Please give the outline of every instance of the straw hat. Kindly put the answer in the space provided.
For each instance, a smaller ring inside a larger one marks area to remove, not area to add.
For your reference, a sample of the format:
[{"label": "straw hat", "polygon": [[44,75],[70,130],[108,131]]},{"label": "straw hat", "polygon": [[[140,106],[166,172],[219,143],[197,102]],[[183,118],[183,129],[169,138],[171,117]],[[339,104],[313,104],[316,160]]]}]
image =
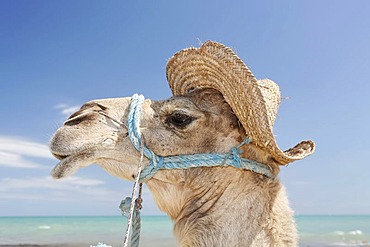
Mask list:
[{"label": "straw hat", "polygon": [[303,141],[286,151],[282,151],[277,145],[273,132],[273,127],[281,97],[278,85],[269,79],[257,80],[240,58],[229,48],[219,43],[211,41],[208,41],[199,48],[190,48],[182,50],[174,55],[168,62],[166,70],[167,79],[174,96],[183,95],[197,88],[212,88],[217,90],[222,93],[226,101],[231,107],[237,117],[244,128],[247,135],[253,143],[272,155],[281,165],[285,165],[296,160],[302,159],[314,152],[315,146],[314,141]]}]

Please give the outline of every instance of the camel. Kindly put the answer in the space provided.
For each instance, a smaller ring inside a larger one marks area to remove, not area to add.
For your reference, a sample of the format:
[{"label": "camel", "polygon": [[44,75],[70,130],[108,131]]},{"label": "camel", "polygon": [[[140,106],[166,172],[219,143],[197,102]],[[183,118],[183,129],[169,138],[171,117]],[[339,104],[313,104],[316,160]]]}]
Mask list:
[{"label": "camel", "polygon": [[[269,126],[260,128],[253,126],[257,120],[246,121],[262,113],[253,108],[259,98],[245,99],[251,102],[242,105],[250,107],[245,117],[239,114],[247,112],[236,107],[240,102],[231,102],[237,95],[225,92],[229,87],[224,79],[216,86],[212,84],[211,72],[205,76],[205,68],[197,64],[201,72],[190,84],[192,77],[185,73],[183,82],[177,85],[173,78],[181,78],[173,71],[177,69],[181,72],[192,66],[182,66],[184,62],[181,56],[198,55],[198,60],[189,57],[189,62],[195,62],[213,53],[215,62],[221,60],[219,51],[225,52],[225,57],[234,59],[248,77],[245,83],[253,84],[257,88],[269,89],[268,85],[275,89],[277,85],[270,80],[256,80],[249,70],[233,52],[230,48],[216,42],[208,41],[199,48],[186,49],[177,53],[167,64],[167,77],[175,96],[159,101],[147,99],[143,102],[140,128],[145,146],[157,155],[163,157],[183,155],[218,153],[224,154],[236,147],[241,158],[257,162],[267,167],[271,171],[272,177],[249,170],[228,166],[205,167],[201,166],[188,169],[167,169],[159,170],[145,182],[159,208],[169,216],[175,225],[173,231],[179,247],[194,246],[200,247],[219,246],[298,246],[298,238],[292,210],[289,205],[285,189],[278,177],[281,166],[312,154],[314,150],[314,142],[305,141],[284,152],[276,148],[275,139],[266,142],[261,136],[270,131]],[[140,154],[130,141],[128,130],[128,119],[131,97],[95,100],[85,103],[80,110],[70,116],[54,135],[50,145],[51,153],[61,161],[52,171],[52,177],[59,179],[75,173],[78,169],[96,163],[111,175],[131,181],[135,179]],[[280,93],[268,98],[267,90],[259,94],[265,104],[280,103]],[[266,117],[260,119],[269,121],[271,127],[275,119],[277,109],[276,105],[266,111]],[[150,159],[144,158],[143,163],[145,167],[149,165]],[[239,145],[247,138],[251,139],[250,143]],[[181,88],[186,82],[189,86]],[[215,73],[220,73],[218,68]],[[190,70],[193,75],[195,70]]]}]

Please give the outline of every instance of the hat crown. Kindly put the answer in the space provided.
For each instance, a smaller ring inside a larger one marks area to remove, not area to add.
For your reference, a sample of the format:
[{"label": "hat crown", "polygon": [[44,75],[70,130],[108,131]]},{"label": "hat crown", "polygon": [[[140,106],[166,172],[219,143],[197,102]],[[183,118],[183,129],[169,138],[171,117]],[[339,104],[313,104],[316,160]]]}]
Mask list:
[{"label": "hat crown", "polygon": [[267,112],[270,123],[272,125],[274,124],[277,114],[278,109],[281,101],[281,96],[280,92],[279,87],[276,83],[269,79],[263,79],[257,81],[258,84],[262,93],[264,100],[266,103]]},{"label": "hat crown", "polygon": [[191,48],[185,49],[177,53],[167,62],[166,73],[169,84],[174,95],[182,95],[186,94],[190,91],[199,88],[212,88],[218,90],[223,96],[225,100],[230,106],[244,128],[246,135],[253,141],[251,142],[260,147],[267,152],[273,157],[282,165],[301,159],[313,153],[315,145],[312,141],[305,141],[298,144],[294,147],[284,152],[277,146],[273,131],[273,126],[277,113],[281,98],[278,85],[269,79],[257,80],[241,59],[228,47],[216,42],[208,41],[199,48]]}]

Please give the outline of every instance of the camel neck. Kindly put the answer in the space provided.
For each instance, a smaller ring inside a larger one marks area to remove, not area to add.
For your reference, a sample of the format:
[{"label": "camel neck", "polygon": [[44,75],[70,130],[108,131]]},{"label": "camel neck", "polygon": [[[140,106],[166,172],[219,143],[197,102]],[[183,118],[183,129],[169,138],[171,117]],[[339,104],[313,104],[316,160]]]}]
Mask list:
[{"label": "camel neck", "polygon": [[[255,174],[250,172],[246,175],[239,173],[235,173],[235,169],[224,169],[220,168],[218,174],[212,171],[213,175],[206,171],[199,171],[195,173],[196,177],[187,185],[192,189],[191,194],[185,201],[183,208],[175,221],[174,232],[178,240],[180,246],[196,246],[200,247],[211,246],[252,246],[253,242],[263,238],[268,230],[264,229],[265,223],[269,217],[269,199],[271,199],[270,193],[266,188],[264,181],[271,180],[266,178],[261,180],[255,178]],[[233,173],[236,179],[221,179]],[[250,180],[250,184],[241,183],[242,176],[246,180]],[[208,182],[202,181],[204,176],[212,182]]]},{"label": "camel neck", "polygon": [[[296,246],[296,232],[293,217],[286,196],[284,188],[278,178],[272,179],[247,171],[228,167],[200,168],[185,170],[167,170],[161,171],[152,179],[146,182],[158,207],[169,215],[174,223],[174,233],[178,242],[178,246],[195,246],[199,247],[208,246]],[[273,245],[268,243],[278,243]]]}]

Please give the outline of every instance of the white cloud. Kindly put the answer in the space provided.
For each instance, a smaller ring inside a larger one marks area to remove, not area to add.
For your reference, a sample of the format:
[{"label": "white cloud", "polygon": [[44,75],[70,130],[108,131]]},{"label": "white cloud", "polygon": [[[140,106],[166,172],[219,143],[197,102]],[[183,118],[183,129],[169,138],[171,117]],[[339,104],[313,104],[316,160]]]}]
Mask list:
[{"label": "white cloud", "polygon": [[54,108],[59,109],[68,107],[68,105],[66,104],[60,103],[62,104],[55,105]]},{"label": "white cloud", "polygon": [[69,107],[62,110],[61,113],[64,115],[70,115],[75,112],[79,110],[80,108],[80,106],[71,106],[73,107]]},{"label": "white cloud", "polygon": [[54,108],[59,109],[60,109],[60,113],[66,116],[68,116],[77,111],[80,109],[80,105],[70,106],[66,104],[57,104],[59,105],[55,105]]},{"label": "white cloud", "polygon": [[55,180],[50,176],[43,176],[41,177],[15,178],[6,178],[0,179],[1,186],[0,187],[0,199],[40,200],[57,201],[75,201],[82,200],[85,198],[93,198],[98,201],[117,201],[117,199],[122,197],[121,193],[114,192],[104,187],[104,181],[96,179],[77,177],[71,177],[60,180]]},{"label": "white cloud", "polygon": [[47,145],[35,142],[24,140],[19,138],[9,137],[4,137],[0,136],[0,151],[14,153],[27,156],[43,158],[53,158],[51,154]]},{"label": "white cloud", "polygon": [[[104,184],[104,182],[100,180],[95,179],[83,178],[75,176],[70,176],[72,177],[68,177],[62,180],[54,180],[53,178],[53,182],[57,181],[63,184],[67,184],[83,186],[95,186]],[[51,178],[49,177],[48,177],[49,179]]]},{"label": "white cloud", "polygon": [[36,168],[40,167],[40,165],[31,161],[29,161],[23,158],[21,155],[13,153],[0,151],[0,166],[4,166],[18,168]]},{"label": "white cloud", "polygon": [[104,184],[104,182],[100,180],[86,178],[76,177],[71,177],[59,180],[55,180],[50,176],[45,176],[43,177],[19,178],[4,178],[0,180],[2,185],[0,188],[0,191],[12,190],[16,189],[45,189],[68,190],[73,190],[77,188],[77,187],[81,187],[96,186]]},{"label": "white cloud", "polygon": [[34,162],[29,159],[31,157],[36,158],[53,159],[53,156],[51,154],[47,145],[41,143],[30,141],[15,137],[8,137],[0,136],[0,166],[4,166],[16,168],[37,168],[42,166]]}]

